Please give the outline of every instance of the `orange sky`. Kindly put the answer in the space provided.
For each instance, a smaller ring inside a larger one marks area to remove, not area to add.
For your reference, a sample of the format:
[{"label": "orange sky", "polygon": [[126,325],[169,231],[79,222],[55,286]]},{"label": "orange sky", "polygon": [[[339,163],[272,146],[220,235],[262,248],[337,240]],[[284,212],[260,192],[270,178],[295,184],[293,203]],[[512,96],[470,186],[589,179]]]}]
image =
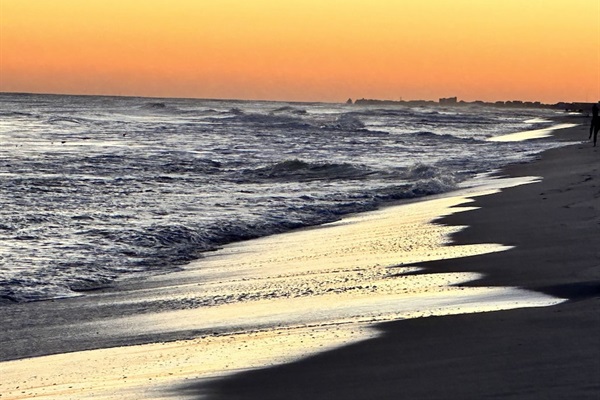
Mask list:
[{"label": "orange sky", "polygon": [[348,98],[425,99],[454,96],[467,100],[539,100],[544,102],[600,100],[600,0],[186,0],[0,0],[0,91],[187,97],[321,101],[344,101]]}]

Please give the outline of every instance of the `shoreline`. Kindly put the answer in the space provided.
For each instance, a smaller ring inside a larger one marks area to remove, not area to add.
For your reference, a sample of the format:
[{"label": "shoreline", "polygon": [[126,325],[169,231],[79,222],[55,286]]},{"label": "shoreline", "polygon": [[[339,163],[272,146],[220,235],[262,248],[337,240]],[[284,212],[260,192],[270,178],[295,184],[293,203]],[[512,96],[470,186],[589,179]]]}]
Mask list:
[{"label": "shoreline", "polygon": [[[397,336],[399,328],[406,337],[404,346],[413,342],[418,346],[427,336],[421,327],[432,325],[434,331],[437,323],[445,329],[461,331],[462,321],[466,321],[467,326],[479,320],[488,320],[481,329],[485,330],[495,325],[496,318],[492,316],[498,314],[514,316],[519,315],[534,316],[547,314],[546,309],[554,309],[558,307],[571,310],[572,301],[559,306],[547,307],[543,309],[523,309],[512,311],[496,311],[485,317],[484,314],[473,314],[444,317],[419,318],[414,320],[405,320],[393,322],[387,322],[382,325],[378,325],[379,334],[374,338],[367,334],[366,341],[362,341],[357,344],[349,344],[356,340],[351,334],[347,342],[341,341],[347,345],[325,352],[320,352],[316,355],[292,363],[265,369],[252,370],[225,378],[221,381],[217,380],[207,385],[207,381],[203,379],[197,384],[187,385],[172,393],[175,398],[192,397],[202,394],[210,393],[211,398],[228,398],[232,395],[240,396],[243,390],[245,398],[279,398],[292,390],[302,394],[302,388],[307,390],[311,385],[315,387],[309,390],[319,390],[330,395],[321,398],[370,398],[364,393],[360,396],[361,391],[351,390],[343,396],[345,388],[351,388],[357,385],[345,380],[356,375],[361,379],[369,378],[363,382],[369,388],[370,373],[362,363],[369,360],[372,354],[364,355],[364,346],[370,352],[373,346],[377,348],[381,344],[382,357],[387,358],[385,354],[390,351],[397,352],[398,348],[389,348],[391,331]],[[498,243],[510,246],[515,246],[517,248],[505,251],[472,255],[467,258],[442,259],[425,262],[418,262],[418,266],[424,268],[425,272],[417,271],[408,271],[408,275],[418,277],[426,273],[485,273],[484,277],[480,277],[475,281],[455,282],[453,286],[460,290],[473,287],[506,286],[510,287],[515,286],[536,290],[553,296],[573,299],[578,292],[580,301],[594,301],[594,296],[598,298],[598,291],[597,268],[591,267],[591,278],[580,282],[564,281],[564,277],[560,275],[558,270],[553,270],[557,277],[540,280],[539,271],[530,275],[520,274],[512,276],[503,277],[503,269],[497,266],[490,269],[489,265],[494,263],[485,262],[486,268],[481,267],[480,261],[491,257],[494,261],[518,251],[517,257],[523,257],[522,252],[527,253],[528,249],[521,249],[522,243],[531,239],[530,232],[528,236],[525,228],[523,235],[514,235],[515,231],[498,229],[502,225],[496,214],[496,220],[488,215],[498,207],[498,200],[493,200],[504,197],[508,193],[518,192],[512,195],[513,200],[509,203],[519,203],[524,194],[531,195],[531,187],[537,188],[537,185],[548,185],[547,181],[521,186],[516,186],[510,189],[503,190],[503,193],[480,197],[476,197],[474,203],[469,203],[467,209],[457,213],[451,213],[440,218],[437,222],[442,226],[446,226],[455,231],[451,235],[453,239],[453,244],[447,247],[452,248],[459,244],[468,246],[484,243]],[[49,321],[58,317],[64,318],[70,311],[92,313],[86,317],[99,322],[111,317],[102,313],[108,310],[95,308],[94,302],[79,298],[69,299],[36,303],[30,307],[22,307],[35,310],[33,315],[42,316]],[[539,167],[539,163],[547,163],[548,159],[557,163],[563,159],[564,154],[570,154],[569,162],[575,165],[579,160],[569,149],[581,146],[580,150],[586,148],[584,144],[570,146],[553,150],[543,154],[541,160],[526,164],[520,164],[507,167],[500,173],[512,176],[536,176],[545,174],[535,172],[548,171],[548,165]],[[333,368],[339,368],[350,373],[346,376],[339,375],[341,387],[336,387],[337,391],[327,387],[327,381],[316,379],[311,374],[317,371],[323,371],[318,361],[316,365],[310,365],[313,360],[320,360],[324,358],[333,360]],[[165,340],[171,342],[173,335],[154,332],[146,336],[142,335],[138,336],[132,341],[132,337],[124,338],[116,336],[105,342],[102,347],[128,346],[143,343],[156,343]],[[94,348],[94,324],[91,325],[89,331],[79,330],[80,337],[78,341],[84,340],[83,347],[80,343],[80,348],[70,350],[84,350],[88,348]],[[165,283],[170,281],[170,277],[164,276],[156,279],[156,283],[145,282],[138,286],[141,291],[150,290]],[[561,133],[566,137],[578,138],[582,140],[586,127],[580,126]],[[122,308],[125,317],[148,312],[143,309],[137,309],[129,303],[127,307]],[[348,366],[346,352],[360,349],[363,358],[358,358],[359,362],[354,361]],[[380,389],[384,392],[375,395],[371,398],[393,398],[387,394],[399,389],[395,386],[384,386]],[[586,249],[580,256],[582,264],[597,256],[592,250]],[[191,338],[199,336],[199,331],[186,331],[178,334],[180,339]],[[592,179],[581,182],[588,192],[591,185],[595,184],[594,179],[599,176],[596,168]],[[61,337],[56,344],[59,354],[68,342],[69,337]],[[75,306],[71,311],[67,308],[58,311],[54,309],[56,304],[74,304]],[[596,211],[583,215],[583,217],[590,215],[598,219],[598,205],[594,209],[593,199],[590,208]],[[547,203],[562,201],[559,197],[546,194]],[[293,380],[304,384],[295,384],[291,387],[286,386],[292,377],[287,375],[292,370]],[[24,317],[23,313],[16,313],[12,316],[17,323],[23,324],[24,322],[15,320]],[[424,349],[422,355],[426,360],[432,354],[432,350]],[[274,383],[268,377],[273,373],[282,378]],[[300,398],[320,398],[319,396],[311,392]],[[400,366],[396,363],[389,366],[388,374]],[[450,207],[465,208],[462,201]],[[456,229],[452,227],[468,225],[467,229]],[[76,322],[82,319],[77,316],[72,316],[72,321]],[[341,357],[346,360],[340,365],[336,357]],[[110,313],[120,312],[118,304]],[[528,212],[519,211],[521,215],[533,216]],[[75,354],[63,353],[62,356],[69,358]],[[270,384],[265,387],[265,382],[261,383],[261,379],[266,379]],[[442,342],[440,338],[434,337],[432,342]],[[483,223],[488,225],[485,229],[477,227]],[[559,176],[563,185],[563,181],[570,177]],[[580,192],[585,190],[576,188],[567,192],[575,191]],[[136,288],[136,284],[131,284],[128,289]],[[213,272],[217,275],[221,272],[216,268]],[[522,226],[527,225],[524,219],[520,222]],[[479,209],[470,209],[472,205],[479,207]],[[302,353],[302,345],[296,349]],[[592,371],[598,371],[592,363]],[[357,371],[349,372],[348,368],[353,368]],[[473,343],[477,342],[476,338],[470,338]],[[379,369],[386,369],[384,365],[380,365]],[[46,335],[51,335],[53,331],[48,331]],[[413,330],[412,325],[415,325],[414,332],[408,332]],[[241,248],[234,244],[233,248]],[[191,275],[199,271],[191,271]],[[309,230],[319,230],[314,227]],[[39,339],[44,340],[43,334]],[[591,322],[598,321],[591,318]],[[410,385],[407,381],[403,385]],[[397,394],[397,398],[404,398]],[[497,236],[500,231],[503,235]],[[7,336],[10,340],[10,331]],[[459,340],[466,341],[458,336]],[[497,333],[492,330],[490,334]],[[6,359],[5,354],[1,359]],[[576,173],[582,173],[579,169]],[[17,339],[14,335],[11,339]],[[85,345],[87,339],[89,345]],[[466,346],[470,343],[462,343]],[[559,190],[555,188],[547,191],[554,190]],[[511,220],[510,226],[514,225]],[[255,365],[251,368],[260,367]],[[247,389],[250,384],[251,390]],[[97,296],[92,298],[98,300]],[[597,152],[593,151],[597,157]],[[2,335],[6,338],[6,333]],[[50,338],[45,336],[45,340]],[[464,349],[468,354],[468,349]],[[586,317],[590,316],[584,313]],[[180,275],[177,279],[181,279]],[[375,365],[379,365],[376,361]],[[306,379],[310,381],[301,380]]]},{"label": "shoreline", "polygon": [[[189,264],[181,271],[151,276],[138,281],[127,279],[110,286],[84,292],[79,296],[20,303],[10,303],[0,308],[4,331],[0,331],[0,341],[13,345],[0,351],[0,362],[64,353],[190,339],[203,335],[235,334],[235,330],[221,329],[206,324],[200,330],[194,322],[188,328],[176,327],[176,320],[194,317],[194,310],[205,305],[210,307],[216,304],[185,304],[186,300],[199,297],[209,298],[213,295],[210,282],[215,281],[219,285],[231,275],[233,282],[252,280],[258,273],[258,280],[269,279],[269,273],[263,277],[259,270],[268,267],[273,270],[291,262],[299,267],[290,278],[316,267],[310,256],[299,263],[297,255],[274,255],[272,247],[281,247],[279,242],[286,242],[283,251],[288,252],[291,247],[297,247],[296,253],[349,252],[350,246],[342,249],[311,247],[301,244],[306,239],[310,242],[323,242],[352,234],[362,243],[390,234],[385,221],[394,219],[394,214],[406,212],[409,217],[408,227],[427,230],[419,233],[417,240],[409,239],[399,247],[387,249],[376,259],[366,258],[360,262],[365,264],[366,268],[383,263],[385,268],[393,268],[393,275],[418,278],[424,272],[410,265],[438,259],[455,258],[489,252],[504,251],[509,248],[490,243],[478,244],[461,248],[448,246],[447,237],[461,228],[447,228],[431,226],[431,221],[469,209],[472,197],[499,191],[504,187],[526,185],[536,180],[530,177],[518,180],[502,179],[491,174],[454,191],[421,198],[399,200],[372,211],[347,214],[337,221],[300,228],[287,232],[229,244],[210,252],[203,258]],[[428,286],[449,284],[457,285],[474,281],[477,274],[457,272],[433,281]],[[163,314],[174,314],[164,332],[150,331],[151,320]],[[108,334],[117,327],[114,320],[119,320],[123,335]],[[356,263],[347,257],[337,258],[333,262]],[[355,266],[345,271],[346,275],[356,268],[360,270],[365,267]],[[271,265],[273,256],[284,260]],[[335,267],[333,273],[344,273],[342,268]],[[318,259],[328,260],[328,256],[318,255]],[[207,281],[209,286],[195,289]],[[403,229],[400,224],[393,229]],[[138,330],[132,320],[137,320]],[[213,322],[219,322],[216,314]],[[238,264],[247,265],[238,269]],[[344,228],[354,225],[350,230]]]},{"label": "shoreline", "polygon": [[[531,178],[514,180],[483,177],[477,185],[423,199],[399,202],[374,211],[347,215],[338,221],[228,245],[189,265],[182,271],[149,277],[138,282],[129,280],[109,288],[99,289],[82,296],[36,302],[16,303],[0,309],[4,330],[0,332],[0,341],[12,344],[0,353],[0,360],[5,361],[70,352],[191,339],[201,336],[236,334],[240,332],[276,329],[274,322],[280,320],[284,327],[345,324],[344,319],[358,323],[348,302],[362,308],[355,296],[376,295],[382,297],[377,308],[386,309],[388,314],[361,316],[363,322],[408,317],[419,313],[412,304],[422,293],[447,294],[438,305],[450,312],[453,296],[458,304],[470,295],[486,298],[486,291],[467,293],[449,290],[451,286],[475,280],[478,274],[460,272],[425,276],[411,264],[428,260],[450,259],[509,249],[492,243],[447,247],[447,237],[461,228],[435,226],[429,222],[446,215],[469,210],[470,197],[532,182]],[[324,317],[294,320],[284,316],[292,310],[301,315],[314,307],[311,297],[338,304]],[[509,293],[510,287],[499,291],[489,299],[514,296],[517,302],[528,302],[526,293]],[[388,306],[394,295],[406,292],[411,296],[406,307]],[[268,308],[272,306],[285,308],[286,312],[277,317]],[[411,229],[413,233],[396,240],[397,231]],[[250,312],[254,317],[240,326],[240,318]],[[221,321],[223,312],[233,317],[229,325]],[[258,325],[261,318],[265,320],[263,328]],[[254,297],[248,304],[244,296]],[[198,314],[206,306],[208,311]]]}]

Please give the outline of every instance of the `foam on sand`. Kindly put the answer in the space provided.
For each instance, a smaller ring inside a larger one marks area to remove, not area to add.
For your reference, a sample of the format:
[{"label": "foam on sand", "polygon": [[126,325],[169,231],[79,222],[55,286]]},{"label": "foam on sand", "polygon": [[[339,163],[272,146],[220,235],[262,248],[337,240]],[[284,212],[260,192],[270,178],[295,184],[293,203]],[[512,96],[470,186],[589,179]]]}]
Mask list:
[{"label": "foam on sand", "polygon": [[[287,362],[328,349],[367,339],[377,334],[370,326],[374,322],[405,318],[490,311],[514,308],[548,306],[563,300],[515,288],[467,287],[461,284],[479,278],[477,274],[453,273],[426,274],[419,270],[418,262],[472,256],[511,249],[500,244],[449,245],[449,235],[461,229],[432,223],[441,216],[472,209],[466,205],[471,197],[534,181],[534,178],[489,180],[486,187],[466,190],[451,197],[443,197],[401,205],[354,216],[320,227],[229,245],[179,273],[156,277],[140,285],[132,285],[125,290],[94,295],[99,303],[136,304],[142,309],[156,310],[127,317],[115,317],[78,328],[82,333],[94,331],[99,335],[146,335],[193,332],[196,339],[53,355],[0,363],[2,400],[36,396],[40,398],[170,398],[169,389],[187,379],[206,378],[250,368],[257,368]],[[170,306],[158,312],[154,307],[161,302]]]},{"label": "foam on sand", "polygon": [[494,137],[488,139],[488,141],[499,142],[516,142],[520,141],[550,137],[555,130],[562,129],[571,128],[577,126],[577,124],[567,123],[562,123],[546,128],[513,133]]}]

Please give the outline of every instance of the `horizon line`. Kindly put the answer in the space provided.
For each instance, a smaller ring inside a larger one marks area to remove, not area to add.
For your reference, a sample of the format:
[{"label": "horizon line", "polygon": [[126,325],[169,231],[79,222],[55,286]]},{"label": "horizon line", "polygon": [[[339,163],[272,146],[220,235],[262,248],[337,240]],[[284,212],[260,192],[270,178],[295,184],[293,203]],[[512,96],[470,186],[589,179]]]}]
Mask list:
[{"label": "horizon line", "polygon": [[[115,94],[95,94],[73,93],[28,92],[12,91],[0,91],[0,95],[28,95],[57,96],[90,97],[108,97],[129,98],[152,99],[192,100],[209,101],[238,102],[267,102],[300,103],[343,104],[352,99],[350,96],[347,100],[331,101],[316,100],[312,101],[306,100],[287,100],[265,99],[244,99],[222,98],[190,97],[166,96]],[[468,103],[473,103],[482,102],[488,104],[494,104],[500,102],[510,102],[539,103],[543,106],[551,106],[563,103],[568,104],[595,104],[595,101],[558,101],[554,103],[545,103],[538,100],[521,100],[517,99],[507,100],[495,100],[491,101],[479,100],[468,100],[460,99],[457,104],[461,102]],[[356,98],[353,102],[360,100],[402,103],[419,102],[431,102],[436,104],[440,104],[440,100],[448,98],[440,97],[436,100],[426,99],[412,99],[406,100],[402,99],[398,100],[388,99],[364,98]]]}]

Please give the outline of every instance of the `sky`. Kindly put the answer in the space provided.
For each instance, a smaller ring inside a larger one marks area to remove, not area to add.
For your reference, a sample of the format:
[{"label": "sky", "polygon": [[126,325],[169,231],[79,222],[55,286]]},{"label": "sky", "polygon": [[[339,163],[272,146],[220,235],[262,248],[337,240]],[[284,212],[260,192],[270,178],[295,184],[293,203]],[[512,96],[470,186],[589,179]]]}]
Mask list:
[{"label": "sky", "polygon": [[562,101],[600,101],[600,0],[217,0],[0,0],[0,92],[54,93],[206,98],[341,102],[348,98],[415,99],[435,100],[455,96],[468,101],[518,100],[551,103]]}]

